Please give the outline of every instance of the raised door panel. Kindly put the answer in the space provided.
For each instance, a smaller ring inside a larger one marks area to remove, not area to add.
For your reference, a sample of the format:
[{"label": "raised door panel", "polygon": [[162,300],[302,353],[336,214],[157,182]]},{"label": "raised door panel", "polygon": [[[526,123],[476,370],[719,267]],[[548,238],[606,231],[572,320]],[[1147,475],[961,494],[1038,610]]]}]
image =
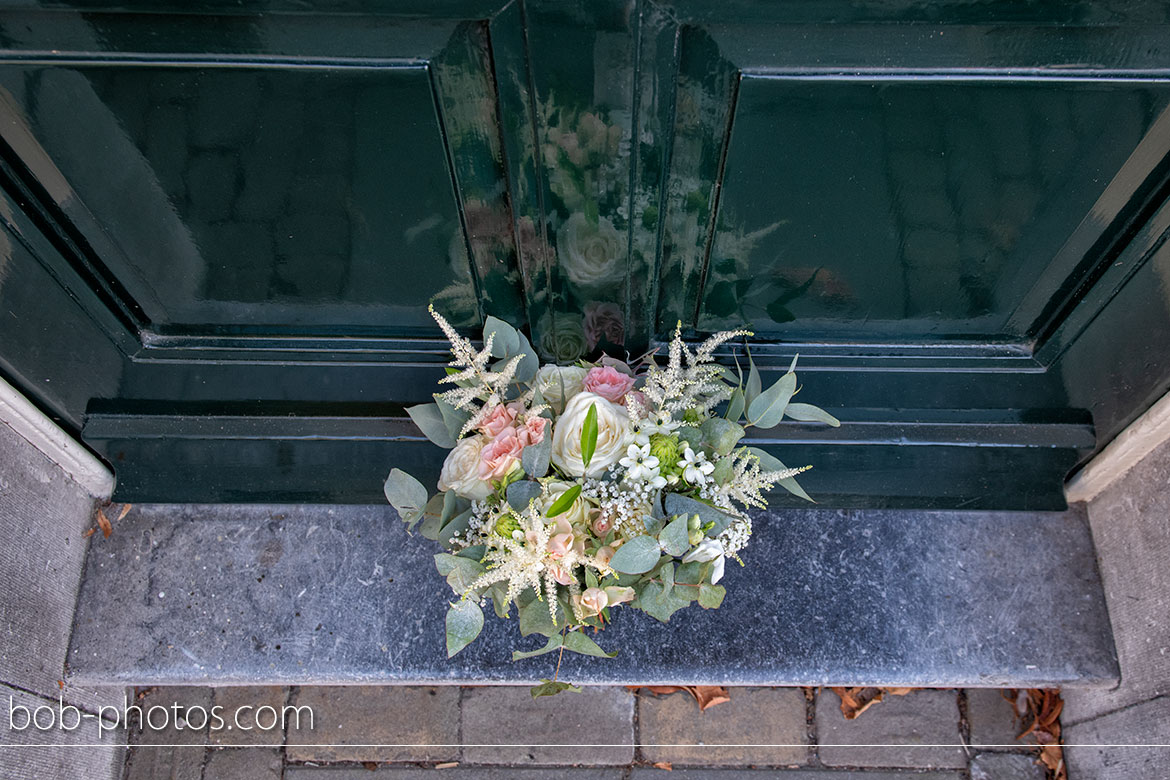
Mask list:
[{"label": "raised door panel", "polygon": [[495,93],[484,21],[310,15],[151,17],[145,14],[74,14],[62,11],[6,16],[10,53],[0,68],[7,128],[34,180],[61,183],[51,198],[95,249],[96,262],[117,285],[148,346],[177,345],[159,338],[243,335],[396,338],[433,334],[426,306],[433,301],[459,326],[478,327],[487,309],[522,325],[526,318],[506,203]]}]

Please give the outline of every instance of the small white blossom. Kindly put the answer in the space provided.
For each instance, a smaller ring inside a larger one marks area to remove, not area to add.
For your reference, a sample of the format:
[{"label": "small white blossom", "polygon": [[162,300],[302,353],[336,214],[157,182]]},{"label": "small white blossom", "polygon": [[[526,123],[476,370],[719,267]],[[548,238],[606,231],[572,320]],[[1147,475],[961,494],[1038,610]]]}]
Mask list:
[{"label": "small white blossom", "polygon": [[692,485],[701,485],[708,481],[708,475],[712,473],[715,465],[707,461],[705,453],[700,452],[696,453],[691,447],[686,446],[683,459],[678,462],[679,468],[683,469],[683,479]]},{"label": "small white blossom", "polygon": [[651,454],[651,444],[647,443],[641,446],[634,444],[630,445],[627,450],[627,456],[620,459],[619,463],[626,468],[626,479],[632,481],[645,481],[658,476],[660,463],[658,458]]},{"label": "small white blossom", "polygon": [[711,579],[711,585],[717,584],[724,574],[725,562],[725,552],[723,544],[719,540],[707,538],[683,557],[682,563],[714,561]]}]

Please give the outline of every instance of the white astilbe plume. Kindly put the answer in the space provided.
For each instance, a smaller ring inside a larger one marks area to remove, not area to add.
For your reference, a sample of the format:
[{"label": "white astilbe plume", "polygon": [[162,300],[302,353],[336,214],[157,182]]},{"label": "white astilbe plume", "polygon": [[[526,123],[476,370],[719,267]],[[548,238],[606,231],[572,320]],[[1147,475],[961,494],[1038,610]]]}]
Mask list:
[{"label": "white astilbe plume", "polygon": [[[506,603],[512,603],[527,588],[531,587],[546,600],[553,623],[557,622],[557,582],[550,567],[555,561],[575,575],[578,566],[588,565],[605,574],[612,569],[593,556],[569,550],[559,559],[554,559],[549,549],[549,541],[556,525],[550,525],[538,507],[536,501],[532,501],[524,512],[518,514],[521,538],[517,539],[496,534],[485,539],[488,547],[483,560],[490,568],[470,585],[465,595],[498,582],[508,582]],[[568,586],[571,595],[579,595],[579,585],[575,581]],[[574,614],[578,621],[583,619],[581,615]]]},{"label": "white astilbe plume", "polygon": [[[462,370],[439,379],[440,383],[454,383],[460,386],[437,395],[454,408],[473,412],[460,431],[460,437],[480,426],[492,408],[501,402],[523,356],[519,355],[512,358],[497,372],[488,368],[495,334],[489,334],[482,350],[476,351],[469,339],[463,338],[433,306],[427,308],[450,342],[453,358],[448,365]],[[477,407],[476,401],[483,401],[483,405]]]},{"label": "white astilbe plume", "polygon": [[750,331],[743,330],[725,331],[714,334],[704,342],[692,353],[682,340],[680,321],[669,346],[668,363],[665,368],[653,365],[648,370],[642,391],[650,405],[660,411],[671,413],[694,409],[701,414],[708,412],[718,404],[731,396],[732,388],[722,379],[723,368],[714,362],[713,353],[718,346],[736,337],[752,335]]},{"label": "white astilbe plume", "polygon": [[768,503],[762,494],[781,481],[809,470],[811,466],[773,471],[762,471],[758,457],[746,449],[742,449],[733,454],[733,474],[720,489],[727,498],[740,504],[765,509]]}]

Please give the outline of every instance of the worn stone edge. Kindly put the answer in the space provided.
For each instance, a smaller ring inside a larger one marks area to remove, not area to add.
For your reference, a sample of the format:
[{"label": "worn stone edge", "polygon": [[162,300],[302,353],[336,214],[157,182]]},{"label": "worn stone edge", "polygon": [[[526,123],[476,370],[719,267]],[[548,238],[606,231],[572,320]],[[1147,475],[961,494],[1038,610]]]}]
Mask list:
[{"label": "worn stone edge", "polygon": [[1075,474],[1066,485],[1065,492],[1068,503],[1090,501],[1123,476],[1158,446],[1170,440],[1170,393],[1167,393],[1109,443],[1106,447]]},{"label": "worn stone edge", "polygon": [[4,423],[57,465],[92,497],[103,500],[111,497],[115,483],[114,476],[110,470],[30,402],[27,398],[6,381],[0,377],[0,423]]}]

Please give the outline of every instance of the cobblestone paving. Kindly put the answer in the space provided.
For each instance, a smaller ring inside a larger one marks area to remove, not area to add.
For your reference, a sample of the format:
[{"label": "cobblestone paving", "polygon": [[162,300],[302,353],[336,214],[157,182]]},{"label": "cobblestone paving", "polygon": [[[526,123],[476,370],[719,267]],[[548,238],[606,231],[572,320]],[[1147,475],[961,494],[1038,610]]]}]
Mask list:
[{"label": "cobblestone paving", "polygon": [[[527,779],[570,777],[576,780],[728,780],[779,776],[791,780],[830,780],[853,777],[869,780],[1043,780],[1045,772],[1034,760],[1034,747],[1015,743],[1012,707],[994,691],[923,690],[875,704],[857,720],[845,721],[832,691],[794,688],[729,688],[730,701],[702,713],[685,692],[661,696],[614,687],[585,688],[584,692],[533,701],[524,687],[399,687],[349,686],[288,688],[153,688],[140,692],[141,707],[182,705],[208,708],[207,726],[196,709],[164,731],[132,732],[125,779],[184,778],[195,780],[357,780],[364,777],[417,780],[438,769],[454,778]],[[275,724],[276,713],[290,706],[301,707],[299,725],[291,709],[283,728]],[[217,728],[216,714],[230,727],[239,712],[239,727]]]}]

